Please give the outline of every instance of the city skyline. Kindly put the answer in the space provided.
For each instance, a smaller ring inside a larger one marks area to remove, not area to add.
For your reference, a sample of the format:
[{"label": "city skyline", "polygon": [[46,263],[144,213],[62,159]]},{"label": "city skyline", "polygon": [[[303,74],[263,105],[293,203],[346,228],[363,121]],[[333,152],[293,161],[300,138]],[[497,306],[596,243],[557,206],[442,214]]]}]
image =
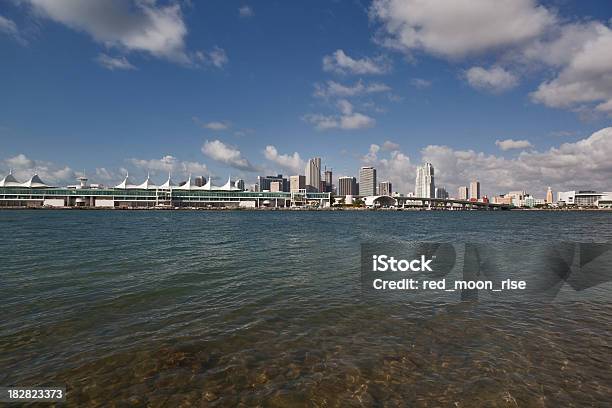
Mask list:
[{"label": "city skyline", "polygon": [[[550,185],[554,191],[589,189],[610,190],[612,146],[612,103],[611,6],[589,1],[518,1],[512,10],[483,1],[456,2],[446,12],[436,1],[428,8],[414,1],[379,0],[365,3],[312,1],[306,5],[232,1],[209,4],[186,2],[137,2],[120,0],[73,9],[69,1],[45,2],[30,0],[0,4],[0,54],[8,56],[0,67],[0,140],[3,144],[0,171],[26,179],[36,172],[49,183],[70,185],[81,173],[109,186],[121,182],[127,172],[140,178],[147,174],[162,181],[170,171],[182,180],[190,174],[223,179],[229,174],[253,185],[259,175],[302,175],[309,157],[320,157],[327,168],[334,168],[334,181],[340,176],[357,176],[361,166],[376,167],[378,180],[389,180],[396,191],[412,192],[418,166],[429,161],[436,168],[436,183],[453,193],[476,178],[482,183],[481,195],[492,196],[512,190],[544,191]],[[451,24],[451,15],[469,16],[480,31]],[[517,25],[531,27],[524,32],[507,29]]]}]

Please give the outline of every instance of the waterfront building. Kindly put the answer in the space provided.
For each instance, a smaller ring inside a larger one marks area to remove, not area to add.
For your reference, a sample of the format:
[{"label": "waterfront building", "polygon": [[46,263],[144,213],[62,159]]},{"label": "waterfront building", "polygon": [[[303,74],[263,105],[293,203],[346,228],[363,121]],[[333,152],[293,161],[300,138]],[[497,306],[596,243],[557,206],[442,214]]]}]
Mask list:
[{"label": "waterfront building", "polygon": [[359,174],[359,195],[364,196],[371,196],[376,195],[376,168],[369,166],[361,167]]},{"label": "waterfront building", "polygon": [[475,180],[470,183],[470,199],[474,199],[478,200],[481,198],[480,183],[479,181]]},{"label": "waterfront building", "polygon": [[383,181],[378,184],[378,195],[384,195],[391,196],[392,194],[392,183],[389,181]]},{"label": "waterfront building", "polygon": [[321,157],[316,157],[308,160],[305,168],[306,186],[307,189],[315,191],[319,191],[321,179]]},{"label": "waterfront building", "polygon": [[306,179],[304,175],[293,175],[295,176],[290,176],[290,190],[291,192],[295,192],[306,189]]},{"label": "waterfront building", "polygon": [[237,179],[234,184],[235,184],[235,187],[240,190],[243,191],[245,190],[245,183],[243,179]]},{"label": "waterfront building", "polygon": [[548,187],[547,189],[546,198],[545,200],[546,204],[552,204],[553,202],[553,193],[551,187]]},{"label": "waterfront building", "polygon": [[582,191],[576,191],[558,192],[558,199],[557,201],[559,205],[587,207],[594,207],[598,206],[598,201],[601,199],[605,200],[608,196],[612,195],[612,193],[608,192],[598,193],[594,191],[590,190],[584,190]]},{"label": "waterfront building", "polygon": [[498,204],[511,205],[512,203],[512,197],[502,195],[494,197],[493,198],[493,202],[494,204]]},{"label": "waterfront building", "polygon": [[425,198],[435,198],[435,191],[434,168],[431,163],[426,163],[416,169],[417,171],[415,185],[415,196]]},{"label": "waterfront building", "polygon": [[330,193],[304,193],[295,198],[291,192],[255,192],[243,191],[229,178],[223,186],[214,186],[210,177],[204,186],[196,186],[190,176],[181,186],[176,186],[169,177],[165,183],[157,185],[148,178],[140,184],[133,183],[128,176],[117,186],[109,188],[81,188],[53,187],[44,183],[36,174],[25,182],[18,182],[13,175],[9,175],[0,180],[0,207],[86,207],[109,208],[199,208],[221,207],[230,208],[288,207],[300,204],[311,204],[321,207],[328,207],[330,203]]},{"label": "waterfront building", "polygon": [[447,191],[444,187],[436,187],[435,190],[435,198],[446,199],[450,198],[449,197],[449,195]]},{"label": "waterfront building", "polygon": [[458,199],[461,200],[468,200],[469,196],[469,188],[466,186],[462,186],[458,188]]},{"label": "waterfront building", "polygon": [[357,185],[357,181],[355,177],[344,176],[338,178],[338,190],[337,192],[339,196],[345,196],[349,195],[354,196],[358,195]]},{"label": "waterfront building", "polygon": [[281,181],[272,181],[270,184],[270,192],[282,192],[283,190],[283,182]]}]

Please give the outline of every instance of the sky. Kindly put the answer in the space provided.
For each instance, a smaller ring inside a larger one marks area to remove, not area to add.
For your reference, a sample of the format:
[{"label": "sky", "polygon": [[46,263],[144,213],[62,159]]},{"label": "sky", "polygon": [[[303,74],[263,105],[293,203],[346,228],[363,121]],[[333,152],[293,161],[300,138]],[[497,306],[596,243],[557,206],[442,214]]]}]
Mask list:
[{"label": "sky", "polygon": [[259,174],[304,174],[305,161],[316,156],[337,176],[357,176],[360,166],[375,165],[379,181],[390,180],[397,192],[414,191],[415,167],[426,161],[435,165],[436,183],[455,195],[458,187],[478,178],[484,194],[492,195],[522,189],[543,198],[548,185],[555,191],[579,189],[612,190],[612,3],[606,1],[466,0],[283,1],[41,0],[0,0],[0,173],[11,171],[22,181],[37,172],[46,183],[64,185],[84,173],[93,183],[118,184],[128,172],[135,182],[147,176],[162,184],[170,172],[176,181],[200,175],[213,177],[213,184],[223,185],[229,176],[253,183]]}]

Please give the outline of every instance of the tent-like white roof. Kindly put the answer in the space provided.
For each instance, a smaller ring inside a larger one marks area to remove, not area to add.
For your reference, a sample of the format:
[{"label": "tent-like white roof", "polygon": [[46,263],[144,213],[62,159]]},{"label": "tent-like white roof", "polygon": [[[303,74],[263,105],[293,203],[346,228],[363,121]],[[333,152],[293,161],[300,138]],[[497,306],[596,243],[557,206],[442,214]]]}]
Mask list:
[{"label": "tent-like white roof", "polygon": [[3,178],[0,182],[0,187],[20,187],[22,183],[18,182],[12,174],[12,170],[10,170],[8,175]]},{"label": "tent-like white roof", "polygon": [[158,187],[151,182],[149,174],[148,173],[146,180],[142,183],[139,185],[133,186],[133,188],[138,189],[157,189]]},{"label": "tent-like white roof", "polygon": [[176,186],[176,184],[172,181],[171,176],[169,173],[167,181],[163,184],[158,187],[161,189],[169,189]]},{"label": "tent-like white roof", "polygon": [[122,183],[121,183],[113,188],[120,189],[131,189],[136,188],[138,187],[132,184],[131,183],[129,177],[129,173],[126,173],[126,176]]},{"label": "tent-like white roof", "polygon": [[25,182],[20,184],[21,187],[34,188],[46,188],[50,187],[50,186],[44,183],[37,174],[34,174],[29,180]]},{"label": "tent-like white roof", "polygon": [[199,188],[193,185],[192,184],[191,178],[191,174],[190,174],[187,181],[183,185],[175,187],[173,188],[176,190],[189,190],[195,189]]},{"label": "tent-like white roof", "polygon": [[225,191],[239,191],[240,189],[235,186],[231,181],[231,175],[230,177],[229,175],[228,180],[225,185],[219,188],[220,190]]}]

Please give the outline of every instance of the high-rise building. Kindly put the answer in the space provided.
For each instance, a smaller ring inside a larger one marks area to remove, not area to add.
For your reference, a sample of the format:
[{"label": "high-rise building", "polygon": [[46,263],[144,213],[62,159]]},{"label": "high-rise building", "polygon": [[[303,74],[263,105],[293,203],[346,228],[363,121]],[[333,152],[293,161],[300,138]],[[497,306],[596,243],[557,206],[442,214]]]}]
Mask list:
[{"label": "high-rise building", "polygon": [[321,157],[316,157],[308,160],[305,168],[306,188],[311,190],[318,191],[320,186],[321,176]]},{"label": "high-rise building", "polygon": [[426,163],[421,166],[417,168],[416,180],[415,185],[415,196],[425,198],[435,198],[435,191],[434,168],[431,163]]},{"label": "high-rise building", "polygon": [[271,182],[276,181],[280,181],[282,184],[282,191],[287,192],[289,191],[289,182],[285,177],[284,179],[281,173],[276,176],[257,176],[258,191],[271,191]]},{"label": "high-rise building", "polygon": [[281,181],[271,181],[270,184],[270,192],[282,192],[283,190],[283,182]]},{"label": "high-rise building", "polygon": [[245,189],[245,183],[243,179],[237,179],[234,184],[236,188],[237,188],[244,191]]},{"label": "high-rise building", "polygon": [[391,196],[392,194],[392,183],[389,181],[383,181],[378,184],[378,195],[384,195]]},{"label": "high-rise building", "polygon": [[553,193],[551,187],[548,187],[547,190],[546,197],[546,201],[545,199],[546,204],[552,204],[553,202]]},{"label": "high-rise building", "polygon": [[480,183],[479,181],[475,180],[470,183],[470,199],[474,199],[478,200],[481,198]]},{"label": "high-rise building", "polygon": [[332,169],[329,170],[325,169],[324,174],[325,188],[325,192],[332,192],[333,188],[333,178]]},{"label": "high-rise building", "polygon": [[290,176],[290,191],[292,192],[296,192],[300,190],[304,190],[306,189],[306,185],[305,176],[303,175],[296,175],[294,176]]},{"label": "high-rise building", "polygon": [[358,195],[357,182],[356,177],[338,177],[338,196],[354,195],[354,196]]},{"label": "high-rise building", "polygon": [[435,190],[435,198],[444,199],[448,199],[449,197],[449,195],[447,191],[444,187],[436,187]]},{"label": "high-rise building", "polygon": [[364,196],[371,196],[376,195],[376,168],[369,166],[361,167],[359,174],[359,195]]},{"label": "high-rise building", "polygon": [[458,199],[461,200],[468,200],[469,194],[469,188],[466,186],[462,186],[458,188]]}]

